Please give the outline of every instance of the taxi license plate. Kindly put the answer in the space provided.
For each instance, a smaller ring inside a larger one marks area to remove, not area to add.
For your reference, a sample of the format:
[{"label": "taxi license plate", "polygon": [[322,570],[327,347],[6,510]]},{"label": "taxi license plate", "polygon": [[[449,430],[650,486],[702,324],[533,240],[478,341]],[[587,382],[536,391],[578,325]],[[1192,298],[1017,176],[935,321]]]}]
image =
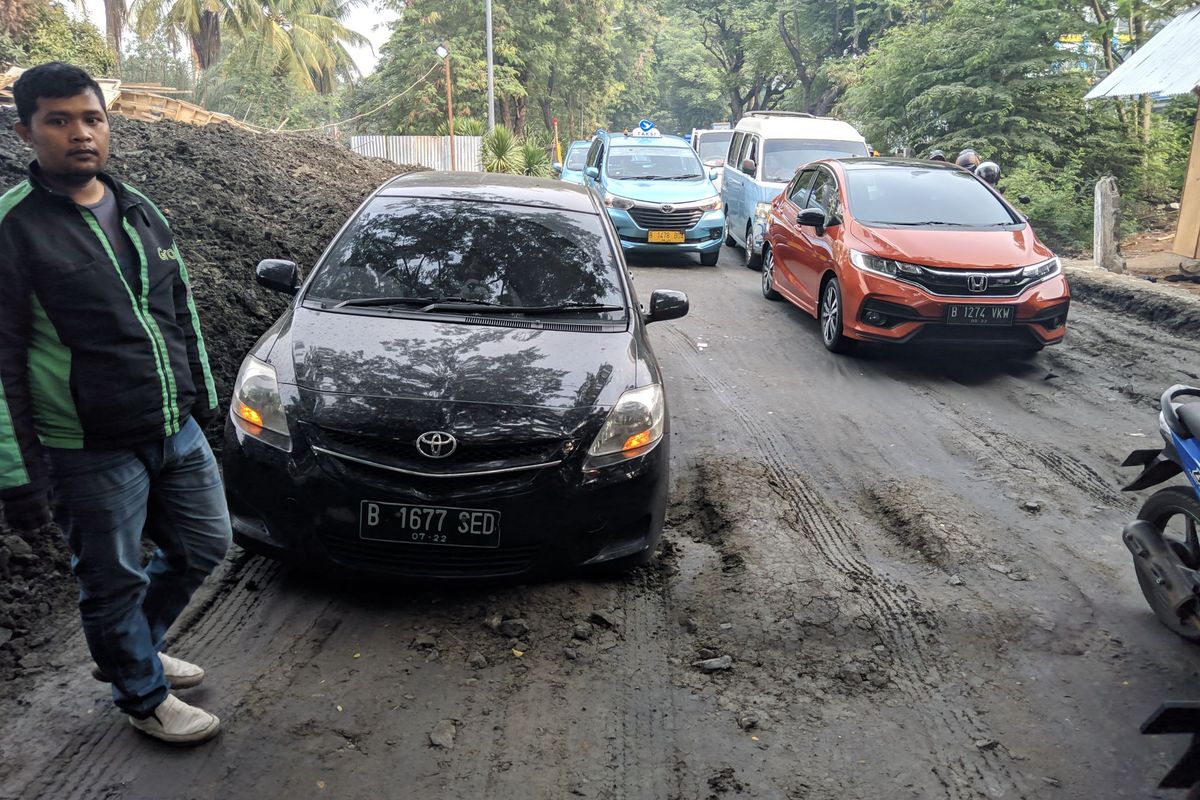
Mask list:
[{"label": "taxi license plate", "polygon": [[684,231],[658,230],[650,230],[648,233],[648,243],[683,243],[685,239]]},{"label": "taxi license plate", "polygon": [[946,322],[953,325],[1009,326],[1013,324],[1014,318],[1014,307],[1009,305],[981,304],[977,305],[957,304],[948,306]]},{"label": "taxi license plate", "polygon": [[360,539],[411,544],[429,544],[446,546],[494,548],[499,546],[500,512],[492,510],[398,504],[363,500],[360,505]]}]

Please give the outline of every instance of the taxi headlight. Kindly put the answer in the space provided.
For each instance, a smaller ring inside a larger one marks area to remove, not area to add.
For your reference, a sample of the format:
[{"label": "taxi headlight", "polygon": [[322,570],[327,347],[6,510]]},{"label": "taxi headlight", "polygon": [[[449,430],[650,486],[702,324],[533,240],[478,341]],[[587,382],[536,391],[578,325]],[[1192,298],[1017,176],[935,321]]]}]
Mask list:
[{"label": "taxi headlight", "polygon": [[604,196],[604,202],[607,207],[619,209],[629,209],[634,207],[635,203],[632,199],[610,194]]},{"label": "taxi headlight", "polygon": [[710,211],[722,208],[722,202],[720,196],[718,195],[700,201],[697,207],[703,211]]},{"label": "taxi headlight", "polygon": [[232,420],[238,428],[247,434],[271,446],[290,452],[292,443],[278,385],[275,368],[270,364],[251,355],[243,361],[234,386],[230,410]]},{"label": "taxi headlight", "polygon": [[883,258],[852,249],[850,253],[851,264],[858,269],[885,275],[891,277],[897,277],[901,275],[921,275],[921,267],[904,262]]},{"label": "taxi headlight", "polygon": [[1054,257],[1046,261],[1033,265],[1025,267],[1022,271],[1022,276],[1024,279],[1037,280],[1057,274],[1061,269],[1061,263],[1059,257]]},{"label": "taxi headlight", "polygon": [[584,468],[589,469],[618,464],[645,454],[654,448],[662,438],[665,425],[665,408],[663,391],[660,385],[653,384],[624,392],[610,411],[601,429],[589,449]]}]

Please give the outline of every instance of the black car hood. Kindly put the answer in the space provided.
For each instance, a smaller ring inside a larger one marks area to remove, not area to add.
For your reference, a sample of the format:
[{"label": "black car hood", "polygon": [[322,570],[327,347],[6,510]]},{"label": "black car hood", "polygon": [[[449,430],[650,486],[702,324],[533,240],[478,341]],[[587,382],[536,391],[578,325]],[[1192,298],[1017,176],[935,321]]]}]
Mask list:
[{"label": "black car hood", "polygon": [[279,371],[279,381],[296,385],[294,412],[304,421],[331,428],[401,436],[433,429],[471,429],[490,438],[503,436],[505,430],[522,432],[523,436],[569,436],[596,416],[597,409],[610,407],[626,389],[658,379],[632,332],[608,333],[537,330],[363,314],[321,312],[297,306],[282,322],[270,358]]}]

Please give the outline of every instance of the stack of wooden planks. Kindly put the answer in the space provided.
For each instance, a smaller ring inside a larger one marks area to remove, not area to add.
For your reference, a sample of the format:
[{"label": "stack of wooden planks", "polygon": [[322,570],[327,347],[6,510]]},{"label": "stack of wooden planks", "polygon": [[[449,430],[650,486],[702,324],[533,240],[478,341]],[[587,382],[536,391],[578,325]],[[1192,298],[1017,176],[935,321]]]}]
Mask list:
[{"label": "stack of wooden planks", "polygon": [[[165,119],[193,125],[228,124],[247,130],[255,129],[226,114],[210,111],[196,104],[169,95],[187,94],[189,91],[147,83],[124,83],[118,79],[96,78],[104,95],[106,107],[110,112],[148,122],[155,122]],[[0,105],[13,105],[11,86],[24,71],[21,67],[12,66],[0,75]]]}]

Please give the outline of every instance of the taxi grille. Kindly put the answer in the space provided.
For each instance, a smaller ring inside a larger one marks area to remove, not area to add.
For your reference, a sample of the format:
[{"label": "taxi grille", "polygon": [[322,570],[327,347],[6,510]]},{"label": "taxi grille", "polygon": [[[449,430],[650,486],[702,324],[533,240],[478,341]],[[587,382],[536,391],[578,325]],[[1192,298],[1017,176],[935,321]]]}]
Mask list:
[{"label": "taxi grille", "polygon": [[665,212],[658,208],[650,208],[636,207],[629,210],[630,216],[638,226],[647,229],[688,229],[694,227],[703,215],[703,211],[696,209],[688,209]]}]

